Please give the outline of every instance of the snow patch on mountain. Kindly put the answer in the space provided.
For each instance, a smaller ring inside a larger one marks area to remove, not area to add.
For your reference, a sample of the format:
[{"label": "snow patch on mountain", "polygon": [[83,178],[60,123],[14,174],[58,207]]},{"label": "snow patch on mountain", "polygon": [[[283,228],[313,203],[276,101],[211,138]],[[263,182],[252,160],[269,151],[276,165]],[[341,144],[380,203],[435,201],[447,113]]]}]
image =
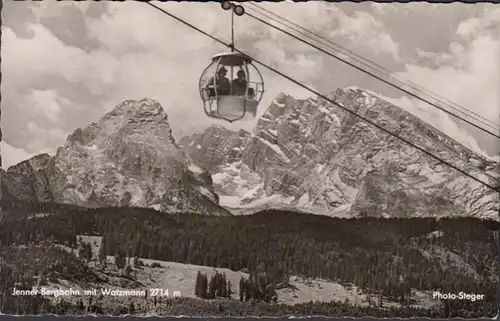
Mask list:
[{"label": "snow patch on mountain", "polygon": [[[221,129],[211,130],[184,139],[187,152],[195,162],[203,162],[203,166],[211,169],[215,191],[219,194],[221,202],[235,213],[235,206],[247,214],[250,210],[247,206],[297,210],[329,216],[351,216],[368,215],[380,217],[435,216],[463,215],[499,220],[497,212],[500,205],[498,194],[403,142],[368,124],[335,104],[357,113],[390,131],[408,139],[457,167],[493,186],[499,183],[499,166],[408,112],[385,100],[377,94],[352,86],[328,95],[336,104],[320,97],[316,99],[297,99],[281,93],[258,120],[251,134],[239,134],[235,140],[236,133]],[[230,157],[212,157],[208,161],[206,156],[189,147],[191,141],[202,144],[206,150],[214,150],[214,155],[218,155],[219,146],[227,146],[227,151],[235,151]]]},{"label": "snow patch on mountain", "polygon": [[188,166],[188,170],[189,170],[193,173],[197,174],[201,174],[205,173],[205,171],[199,167],[193,164],[191,164]]}]

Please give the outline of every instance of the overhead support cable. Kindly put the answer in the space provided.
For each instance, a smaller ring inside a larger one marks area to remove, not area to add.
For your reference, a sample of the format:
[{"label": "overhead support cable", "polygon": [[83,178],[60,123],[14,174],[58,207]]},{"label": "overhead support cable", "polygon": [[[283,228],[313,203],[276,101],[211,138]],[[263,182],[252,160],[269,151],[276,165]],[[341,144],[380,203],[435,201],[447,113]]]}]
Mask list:
[{"label": "overhead support cable", "polygon": [[[496,192],[500,192],[500,186],[495,186],[492,184],[485,182],[461,169],[447,161],[442,159],[439,157],[406,139],[390,131],[370,120],[345,107],[297,80],[294,79],[278,70],[251,56],[235,47],[234,51],[245,55],[267,69],[277,74],[327,101],[351,114],[367,123],[392,136],[402,141],[408,145],[418,150],[462,174],[467,177],[475,181]],[[227,47],[231,47],[231,45],[218,38],[187,22],[186,21],[155,5],[150,2],[145,2],[147,4],[172,18],[193,29],[201,33],[215,41]]]},{"label": "overhead support cable", "polygon": [[434,107],[461,120],[470,125],[496,138],[500,139],[500,135],[479,126],[464,118],[454,114],[440,106],[437,105],[428,100],[423,98],[380,77],[371,72],[364,69],[348,61],[321,48],[316,45],[304,40],[297,36],[260,18],[255,16],[250,13],[245,14],[260,22],[284,33],[295,39],[300,41],[342,62],[368,75],[401,91]]},{"label": "overhead support cable", "polygon": [[[404,85],[432,98],[452,109],[465,115],[474,118],[472,115],[477,116],[478,119],[475,119],[484,125],[490,127],[495,130],[500,131],[500,125],[482,116],[439,95],[412,82],[397,76],[395,73],[372,61],[359,55],[352,51],[342,46],[323,36],[309,30],[283,17],[252,2],[247,2],[251,5],[256,7],[265,12],[271,14],[268,15],[251,8],[248,8],[265,17],[289,28],[299,33],[312,40],[316,41],[329,48],[345,55],[361,64],[380,72],[386,76],[397,81],[402,85]],[[270,15],[275,16],[293,26],[293,28],[271,17]],[[310,34],[317,38],[321,39],[323,41],[319,41],[307,34]],[[295,27],[304,31],[301,31],[294,28]],[[326,45],[324,41],[328,43]]]}]

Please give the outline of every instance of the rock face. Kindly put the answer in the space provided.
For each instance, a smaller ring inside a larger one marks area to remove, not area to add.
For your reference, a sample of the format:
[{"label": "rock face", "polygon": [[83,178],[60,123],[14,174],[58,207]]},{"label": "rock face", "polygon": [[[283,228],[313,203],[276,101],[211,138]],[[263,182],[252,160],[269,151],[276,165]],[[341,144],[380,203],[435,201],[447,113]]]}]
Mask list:
[{"label": "rock face", "polygon": [[9,168],[7,172],[3,171],[3,179],[2,186],[4,190],[3,196],[8,199],[10,199],[17,196],[17,198],[33,202],[39,201],[44,202],[53,201],[53,196],[48,182],[49,174],[48,170],[50,165],[51,157],[47,154],[40,154]]},{"label": "rock face", "polygon": [[[499,197],[497,193],[399,140],[368,124],[353,115],[323,99],[297,100],[281,93],[258,121],[251,135],[244,135],[217,128],[210,128],[205,133],[182,138],[182,144],[191,158],[210,170],[222,204],[240,212],[251,211],[264,207],[291,208],[325,215],[342,216],[414,217],[423,216],[468,216],[483,217],[498,220]],[[491,185],[499,185],[498,164],[478,155],[413,115],[371,94],[359,89],[339,89],[329,97],[338,103],[412,142]]]},{"label": "rock face", "polygon": [[161,211],[176,212],[187,212],[210,215],[231,215],[228,211],[218,205],[218,197],[214,192],[210,174],[189,161],[174,140],[167,120],[167,116],[158,102],[148,99],[137,101],[125,101],[98,121],[83,129],[77,129],[68,138],[64,146],[59,148],[55,156],[39,155],[10,168],[4,173],[3,186],[4,192],[18,199],[43,202],[48,201],[94,207],[109,206],[128,206],[151,207]]},{"label": "rock face", "polygon": [[181,138],[179,142],[181,146],[188,146],[189,151],[192,158],[197,160],[197,164],[211,172],[215,170],[219,164],[231,163],[242,158],[242,146],[251,133],[241,129],[239,132],[233,132],[220,126],[211,126],[203,133]]}]

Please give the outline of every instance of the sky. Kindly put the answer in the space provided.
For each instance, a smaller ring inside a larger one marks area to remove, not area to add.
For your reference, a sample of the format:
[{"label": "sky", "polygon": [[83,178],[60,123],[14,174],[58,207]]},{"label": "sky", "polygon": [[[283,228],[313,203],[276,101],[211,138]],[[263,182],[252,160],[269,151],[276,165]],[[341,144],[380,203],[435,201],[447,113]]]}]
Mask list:
[{"label": "sky", "polygon": [[[122,101],[147,97],[158,100],[166,111],[175,137],[201,131],[210,125],[219,124],[231,129],[251,129],[254,123],[235,123],[231,125],[205,117],[197,86],[199,78],[213,55],[228,49],[183,25],[146,4],[137,2],[57,2],[48,0],[41,2],[5,2],[2,13],[2,125],[3,137],[2,147],[3,169],[39,153],[54,154],[56,150],[76,128],[82,128],[97,120]],[[397,77],[409,80],[499,125],[500,97],[500,7],[493,4],[472,4],[456,3],[444,5],[424,3],[332,3],[315,1],[302,3],[258,3],[263,7],[323,36],[394,73]],[[329,93],[340,87],[355,86],[368,89],[416,115],[478,153],[494,158],[500,151],[499,141],[430,106],[416,100],[298,41],[247,16],[235,17],[235,45],[241,50],[322,93]],[[154,3],[224,41],[230,40],[230,14],[215,3]],[[298,98],[312,97],[316,95],[259,66],[265,81],[266,91],[260,105],[261,114],[281,91]],[[249,8],[259,9],[246,3],[248,12],[268,20]]]}]

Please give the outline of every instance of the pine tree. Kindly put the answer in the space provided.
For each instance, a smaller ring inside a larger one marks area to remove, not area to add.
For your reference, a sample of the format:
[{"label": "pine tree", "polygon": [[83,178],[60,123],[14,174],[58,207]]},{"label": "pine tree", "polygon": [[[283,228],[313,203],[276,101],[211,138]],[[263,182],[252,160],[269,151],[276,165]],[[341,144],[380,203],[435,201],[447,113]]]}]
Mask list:
[{"label": "pine tree", "polygon": [[195,296],[198,297],[202,297],[201,293],[202,289],[201,290],[202,282],[202,278],[201,273],[202,272],[198,271],[195,284]]},{"label": "pine tree", "polygon": [[[79,252],[78,252],[80,257],[86,261],[88,262],[91,261],[92,257],[92,251],[90,243],[85,242],[81,242],[80,245]],[[81,238],[80,239],[81,241]]]},{"label": "pine tree", "polygon": [[100,246],[98,256],[100,264],[105,265],[105,264],[107,260],[106,243],[106,237],[102,237],[101,245]]},{"label": "pine tree", "polygon": [[40,314],[45,315],[43,314],[48,314],[50,312],[49,309],[49,305],[48,300],[44,299],[42,302],[40,310]]},{"label": "pine tree", "polygon": [[82,299],[78,300],[77,306],[76,308],[78,313],[84,313],[85,309],[84,305],[82,300],[80,300]]},{"label": "pine tree", "polygon": [[40,272],[39,279],[39,284],[40,286],[44,286],[48,284],[47,281],[46,277],[44,272],[42,272],[44,271]]},{"label": "pine tree", "polygon": [[224,271],[222,278],[222,292],[222,297],[228,297],[228,291],[227,289],[228,283],[227,277]]},{"label": "pine tree", "polygon": [[123,256],[119,251],[115,256],[115,263],[118,269],[123,269],[125,266],[125,260]]},{"label": "pine tree", "polygon": [[206,274],[202,275],[201,292],[201,297],[204,298],[208,298],[208,278]]},{"label": "pine tree", "polygon": [[230,279],[227,283],[226,296],[227,298],[231,298],[232,292],[232,285]]},{"label": "pine tree", "polygon": [[245,298],[245,293],[246,283],[244,278],[242,277],[240,278],[239,287],[239,293],[240,301],[243,302]]},{"label": "pine tree", "polygon": [[216,294],[216,289],[215,278],[213,274],[210,279],[210,281],[208,285],[208,296],[210,299],[214,299]]},{"label": "pine tree", "polygon": [[216,296],[219,297],[225,297],[226,295],[226,284],[225,275],[222,274],[217,272],[215,276],[215,280]]},{"label": "pine tree", "polygon": [[132,265],[127,264],[124,271],[125,276],[130,277],[131,274],[133,270],[131,266]]},{"label": "pine tree", "polygon": [[131,255],[131,250],[129,250],[131,249],[127,250],[126,255],[126,262],[127,262],[126,264],[130,265]]}]

